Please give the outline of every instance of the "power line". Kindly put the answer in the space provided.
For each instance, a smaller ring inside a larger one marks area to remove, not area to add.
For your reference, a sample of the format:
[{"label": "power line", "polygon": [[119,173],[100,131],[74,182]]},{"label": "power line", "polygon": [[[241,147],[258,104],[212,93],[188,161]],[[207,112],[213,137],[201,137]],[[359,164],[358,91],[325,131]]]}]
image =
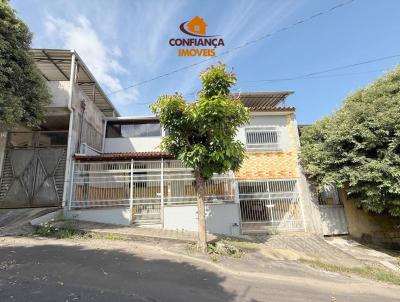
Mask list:
[{"label": "power line", "polygon": [[[387,56],[374,59],[367,60],[365,61],[332,68],[327,69],[306,74],[298,76],[292,77],[281,78],[273,79],[255,80],[239,82],[240,84],[243,83],[274,83],[282,81],[304,80],[309,79],[314,79],[339,76],[343,76],[373,72],[382,71],[386,70],[378,70],[355,73],[338,74],[317,76],[317,75],[333,71],[359,66],[376,62],[393,58],[400,57],[400,53],[395,55]],[[185,96],[193,96],[197,93],[193,92],[191,93],[183,95]]]},{"label": "power line", "polygon": [[319,79],[323,78],[340,77],[352,75],[358,75],[372,73],[379,72],[383,72],[387,70],[381,69],[376,69],[378,70],[373,70],[358,72],[347,73],[337,74],[330,74],[326,75],[314,76],[307,77],[295,79],[293,80],[298,80]]},{"label": "power line", "polygon": [[267,82],[275,82],[293,80],[308,78],[317,75],[329,72],[358,66],[372,63],[376,62],[390,59],[398,57],[400,57],[400,54],[394,54],[396,55],[387,56],[369,60],[356,63],[337,67],[327,69],[310,73],[297,76],[293,77],[282,78],[272,79],[257,80],[247,81],[242,82],[242,83],[246,83]]},{"label": "power line", "polygon": [[[284,81],[303,80],[324,78],[335,77],[340,77],[344,76],[362,74],[376,72],[380,72],[387,71],[382,69],[347,73],[337,74],[319,75],[321,74],[333,71],[355,67],[376,62],[393,58],[400,57],[400,53],[395,55],[387,56],[368,60],[351,64],[335,67],[318,71],[313,72],[299,76],[282,78],[271,79],[257,80],[244,81],[238,83],[266,83],[266,84],[279,82]],[[193,92],[182,95],[185,96],[195,96],[197,92]],[[137,104],[143,105],[151,103],[148,102],[138,102]],[[234,88],[233,91],[239,91],[241,88]]]},{"label": "power line", "polygon": [[[388,71],[385,69],[379,69],[375,70],[372,70],[360,72],[347,73],[337,74],[331,74],[319,76],[305,77],[307,78],[290,79],[293,80],[309,80],[325,78],[337,77],[341,77],[355,75],[359,75],[372,73],[379,72],[383,72]],[[198,93],[196,92],[193,92],[182,95],[185,97],[194,96]],[[152,103],[147,102],[136,102],[133,104],[138,105],[148,105]],[[240,88],[235,88],[230,90],[232,90],[232,92],[238,92],[242,89]],[[270,82],[266,83],[264,84],[276,83],[274,82]],[[252,82],[256,82],[254,81],[249,81]],[[249,87],[253,87],[255,86],[251,86]],[[244,83],[246,82],[241,82]]]},{"label": "power line", "polygon": [[328,9],[317,13],[307,18],[302,19],[285,27],[280,28],[274,31],[235,47],[227,50],[223,52],[218,55],[204,59],[198,62],[187,65],[149,79],[135,83],[131,85],[115,91],[109,93],[108,96],[125,90],[145,84],[176,73],[202,64],[209,61],[228,54],[232,52],[243,48],[258,42],[266,38],[268,38],[280,32],[286,31],[296,26],[300,25],[313,19],[324,15],[330,13],[335,10],[350,4],[356,0],[348,0],[332,7]]}]

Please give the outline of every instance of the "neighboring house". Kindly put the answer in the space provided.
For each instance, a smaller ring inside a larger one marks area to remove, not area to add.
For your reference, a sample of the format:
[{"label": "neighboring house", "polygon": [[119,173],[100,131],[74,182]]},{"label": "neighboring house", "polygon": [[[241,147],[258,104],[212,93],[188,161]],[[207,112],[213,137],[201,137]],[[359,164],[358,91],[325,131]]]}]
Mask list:
[{"label": "neighboring house", "polygon": [[193,33],[201,35],[205,35],[206,33],[206,29],[207,25],[203,19],[197,16],[195,16],[192,20],[187,23],[188,30]]},{"label": "neighboring house", "polygon": [[76,52],[68,50],[34,49],[31,52],[35,61],[48,84],[52,99],[47,111],[46,120],[38,129],[30,129],[23,127],[18,127],[7,133],[0,133],[0,208],[35,207],[43,207],[48,206],[63,207],[67,198],[67,191],[70,178],[69,171],[70,164],[75,153],[81,148],[86,148],[88,152],[101,153],[104,122],[104,117],[117,115],[117,112],[89,70]]},{"label": "neighboring house", "polygon": [[[34,58],[48,83],[53,96],[46,122],[37,130],[19,128],[0,137],[0,162],[2,174],[0,180],[0,208],[55,206],[63,207],[67,216],[85,220],[126,225],[150,225],[166,229],[197,230],[197,210],[194,178],[191,171],[169,155],[161,152],[159,148],[164,132],[156,116],[119,117],[117,112],[80,58],[75,52],[64,50],[32,50]],[[292,92],[254,92],[237,95],[251,111],[251,123],[240,129],[237,136],[247,147],[247,158],[238,172],[215,176],[206,183],[207,207],[206,211],[208,232],[232,235],[238,234],[301,231],[321,233],[318,205],[312,198],[298,161],[299,139],[295,117],[295,108],[285,106],[285,100]]]}]

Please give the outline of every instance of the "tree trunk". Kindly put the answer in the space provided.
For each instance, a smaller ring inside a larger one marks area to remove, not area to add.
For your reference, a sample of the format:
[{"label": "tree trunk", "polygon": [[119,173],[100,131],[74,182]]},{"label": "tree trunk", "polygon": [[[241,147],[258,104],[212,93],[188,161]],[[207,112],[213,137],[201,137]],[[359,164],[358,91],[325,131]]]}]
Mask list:
[{"label": "tree trunk", "polygon": [[207,244],[206,231],[205,208],[205,201],[204,178],[197,172],[195,173],[196,185],[197,202],[198,210],[198,246],[200,251],[204,253],[207,253]]}]

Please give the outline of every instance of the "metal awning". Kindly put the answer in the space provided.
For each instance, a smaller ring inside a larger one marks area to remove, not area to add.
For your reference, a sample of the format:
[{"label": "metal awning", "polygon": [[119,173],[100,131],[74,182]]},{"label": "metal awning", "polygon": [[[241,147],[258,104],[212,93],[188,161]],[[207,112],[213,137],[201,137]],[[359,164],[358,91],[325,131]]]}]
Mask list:
[{"label": "metal awning", "polygon": [[118,112],[90,71],[78,54],[72,50],[54,49],[31,49],[30,53],[32,54],[34,60],[45,79],[49,81],[69,81],[71,66],[72,54],[75,54],[77,66],[77,75],[76,79],[77,83],[82,90],[104,114],[106,116],[110,117],[115,116],[119,116]]},{"label": "metal awning", "polygon": [[106,161],[129,160],[133,159],[138,160],[150,160],[169,159],[173,159],[172,155],[165,152],[153,151],[149,152],[131,152],[109,153],[103,153],[99,155],[95,155],[75,154],[75,159],[85,161]]},{"label": "metal awning", "polygon": [[271,108],[278,107],[278,105],[285,107],[285,100],[287,96],[294,93],[291,91],[285,91],[281,92],[257,92],[239,93],[231,94],[235,97],[239,97],[243,104],[251,110],[254,109],[267,108]]}]

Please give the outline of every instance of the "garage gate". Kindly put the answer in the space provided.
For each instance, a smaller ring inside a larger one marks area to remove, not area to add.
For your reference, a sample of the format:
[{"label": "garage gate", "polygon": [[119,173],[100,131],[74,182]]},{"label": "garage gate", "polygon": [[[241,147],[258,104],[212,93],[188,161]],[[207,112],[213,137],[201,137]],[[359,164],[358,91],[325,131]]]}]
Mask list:
[{"label": "garage gate", "polygon": [[271,233],[293,231],[304,231],[304,226],[303,217],[298,190],[297,180],[251,180],[247,181],[239,181],[238,185],[239,189],[240,208],[241,220],[241,228],[243,234],[258,233]]},{"label": "garage gate", "polygon": [[51,206],[61,206],[64,182],[67,149],[68,131],[33,131],[29,132],[8,132],[7,143],[0,182],[0,208],[48,207]]}]

